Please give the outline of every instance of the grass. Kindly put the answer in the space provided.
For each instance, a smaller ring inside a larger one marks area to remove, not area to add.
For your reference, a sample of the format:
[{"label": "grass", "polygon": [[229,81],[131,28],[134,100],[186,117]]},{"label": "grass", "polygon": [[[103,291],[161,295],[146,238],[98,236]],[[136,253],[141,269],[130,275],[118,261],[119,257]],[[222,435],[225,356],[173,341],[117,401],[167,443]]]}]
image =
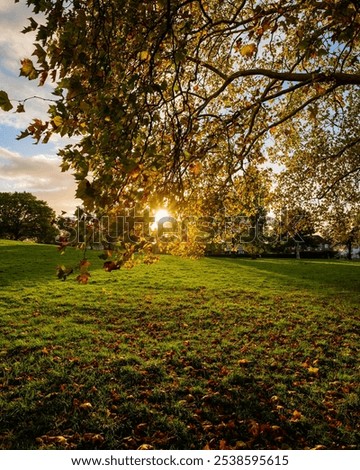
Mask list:
[{"label": "grass", "polygon": [[88,285],[78,285],[73,274],[64,283],[56,278],[56,264],[74,264],[82,258],[79,252],[70,249],[61,257],[52,246],[0,241],[0,319],[1,329],[0,358],[2,375],[1,388],[0,447],[4,449],[135,449],[146,445],[158,449],[359,449],[359,333],[360,263],[343,261],[219,259],[206,258],[199,261],[163,256],[158,264],[105,273],[97,252],[89,252],[92,274]]}]

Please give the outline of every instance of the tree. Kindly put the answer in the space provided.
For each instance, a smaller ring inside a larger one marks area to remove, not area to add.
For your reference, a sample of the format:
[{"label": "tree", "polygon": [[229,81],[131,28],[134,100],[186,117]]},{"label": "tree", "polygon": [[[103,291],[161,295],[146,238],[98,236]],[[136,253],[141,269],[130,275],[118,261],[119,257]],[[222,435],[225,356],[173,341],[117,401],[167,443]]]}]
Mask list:
[{"label": "tree", "polygon": [[322,211],[334,205],[341,206],[358,205],[360,201],[359,187],[360,183],[360,141],[358,116],[360,112],[360,94],[349,91],[346,96],[346,100],[339,100],[336,106],[332,109],[325,100],[324,107],[317,106],[308,110],[307,119],[297,121],[292,123],[283,134],[279,135],[272,151],[276,156],[277,161],[284,164],[286,171],[279,173],[278,184],[282,199],[285,193],[292,194],[293,198],[299,200],[318,201]]},{"label": "tree", "polygon": [[[42,84],[50,78],[56,84],[54,101],[49,105],[47,122],[35,119],[20,137],[31,135],[36,141],[48,141],[52,134],[79,136],[82,140],[59,151],[63,160],[62,169],[75,171],[78,184],[77,196],[81,197],[89,210],[114,208],[118,205],[151,204],[161,201],[177,203],[196,211],[200,192],[207,206],[226,197],[233,187],[236,177],[245,173],[250,165],[262,168],[269,152],[270,138],[282,140],[288,128],[305,121],[311,136],[319,126],[308,120],[308,114],[315,115],[318,109],[336,114],[339,106],[360,84],[359,56],[360,14],[358,2],[347,0],[286,0],[282,2],[243,0],[159,0],[153,1],[129,0],[27,0],[35,15],[23,32],[36,31],[35,53],[37,64],[28,59],[22,61],[21,74]],[[13,106],[6,92],[0,93],[0,106],[7,111]],[[317,183],[325,189],[329,183],[325,173]],[[286,154],[292,155],[291,140],[286,139]],[[18,101],[17,111],[22,112],[26,103],[25,99]],[[347,145],[339,142],[338,156],[342,155]]]},{"label": "tree", "polygon": [[347,250],[347,258],[351,261],[353,253],[353,247],[360,247],[360,212],[349,211],[345,212],[342,210],[336,210],[328,217],[328,223],[325,228],[325,232],[334,245],[335,246],[345,246]]},{"label": "tree", "polygon": [[26,192],[21,193],[17,192],[13,193],[0,193],[0,237],[14,240],[33,239],[40,243],[54,243],[58,231],[54,228],[53,223],[55,216],[55,212],[48,206],[46,202],[39,200],[31,194]]},{"label": "tree", "polygon": [[[336,245],[342,244],[347,246],[349,257],[351,257],[351,245],[358,243],[358,216],[360,209],[360,140],[359,131],[360,95],[349,91],[346,96],[346,100],[339,100],[334,108],[327,107],[325,102],[323,107],[318,107],[308,110],[308,121],[310,125],[304,120],[295,123],[286,132],[279,136],[273,150],[284,165],[286,169],[278,175],[274,201],[279,205],[283,204],[285,199],[289,207],[300,207],[305,211],[311,214],[312,219],[319,232]],[[292,147],[292,152],[281,151]]]}]

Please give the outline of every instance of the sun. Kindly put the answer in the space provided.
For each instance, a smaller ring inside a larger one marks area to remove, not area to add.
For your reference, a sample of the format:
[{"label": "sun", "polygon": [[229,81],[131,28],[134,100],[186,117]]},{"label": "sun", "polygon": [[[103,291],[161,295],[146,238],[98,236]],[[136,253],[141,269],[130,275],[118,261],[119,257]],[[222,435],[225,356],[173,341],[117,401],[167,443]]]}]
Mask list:
[{"label": "sun", "polygon": [[155,221],[156,223],[160,221],[163,218],[168,217],[170,216],[169,212],[165,209],[159,209],[155,214]]}]

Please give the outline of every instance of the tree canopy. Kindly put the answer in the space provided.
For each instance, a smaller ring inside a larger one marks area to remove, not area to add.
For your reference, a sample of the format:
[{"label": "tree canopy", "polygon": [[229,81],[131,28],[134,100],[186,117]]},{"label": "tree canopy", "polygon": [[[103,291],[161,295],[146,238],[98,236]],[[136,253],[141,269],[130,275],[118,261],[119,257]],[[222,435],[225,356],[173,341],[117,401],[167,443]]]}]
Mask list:
[{"label": "tree canopy", "polygon": [[[352,188],[359,180],[359,125],[351,103],[358,101],[360,78],[359,56],[360,10],[358,2],[346,0],[287,0],[280,2],[269,0],[155,0],[26,0],[34,14],[24,32],[36,31],[35,61],[22,59],[21,74],[41,85],[51,79],[55,84],[54,101],[49,104],[47,122],[35,119],[20,137],[31,135],[37,142],[47,142],[53,133],[79,138],[59,152],[63,159],[62,170],[74,170],[78,185],[77,196],[82,198],[88,209],[111,209],[122,204],[180,203],[200,212],[223,209],[225,201],[244,198],[244,188],[251,199],[267,172],[270,161],[288,168],[311,168],[312,163],[303,153],[300,142],[309,143],[308,153],[317,152],[327,142],[327,156],[317,153],[316,182],[320,193],[332,192],[342,182],[351,180]],[[11,110],[13,105],[6,92],[0,93],[0,107]],[[339,116],[343,124],[333,136],[333,144],[325,140]],[[18,101],[16,110],[22,112],[26,103],[26,99]],[[303,184],[315,175],[310,171],[304,175]]]},{"label": "tree canopy", "polygon": [[27,239],[32,239],[41,243],[54,243],[57,232],[53,225],[55,216],[55,212],[49,207],[45,201],[38,200],[34,195],[26,192],[21,193],[17,192],[13,193],[8,193],[4,192],[0,194],[0,237],[16,240]]}]

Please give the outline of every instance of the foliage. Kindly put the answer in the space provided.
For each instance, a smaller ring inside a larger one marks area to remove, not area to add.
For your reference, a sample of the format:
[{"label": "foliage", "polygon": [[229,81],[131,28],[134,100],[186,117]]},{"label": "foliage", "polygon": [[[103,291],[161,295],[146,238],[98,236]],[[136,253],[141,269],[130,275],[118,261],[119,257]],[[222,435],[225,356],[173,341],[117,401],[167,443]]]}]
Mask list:
[{"label": "foliage", "polygon": [[[4,449],[136,449],[144,444],[159,449],[355,449],[359,442],[359,389],[354,361],[359,345],[357,330],[360,283],[359,262],[228,259],[205,258],[196,260],[165,256],[155,266],[142,264],[127,273],[121,269],[106,274],[96,251],[89,251],[88,258],[96,272],[87,285],[79,286],[74,278],[64,283],[51,276],[58,258],[52,246],[1,241],[0,246],[1,268],[0,276],[1,366],[1,399],[0,447]],[[63,255],[64,264],[74,265],[83,257],[80,251],[69,248]]]},{"label": "foliage", "polygon": [[334,211],[331,215],[328,226],[326,227],[325,231],[328,237],[332,240],[333,244],[339,246],[344,245],[347,249],[347,255],[348,259],[352,259],[352,249],[360,246],[360,212],[357,212],[349,210],[347,212],[341,211]]},{"label": "foliage", "polygon": [[[59,216],[56,221],[61,234],[58,238],[58,251],[63,255],[68,247],[76,247],[82,251],[82,261],[76,266],[58,266],[58,277],[63,280],[76,269],[81,271],[76,280],[81,284],[87,284],[91,275],[88,268],[92,265],[87,258],[88,250],[102,250],[98,257],[104,261],[103,268],[107,273],[122,268],[130,269],[140,262],[147,264],[155,263],[158,259],[154,252],[154,241],[150,235],[149,220],[149,215],[146,211],[141,218],[133,213],[123,213],[112,218],[107,216],[100,218],[78,207],[74,216],[70,217]],[[136,220],[141,219],[140,230],[136,225]]]},{"label": "foliage", "polygon": [[31,239],[43,243],[55,243],[55,238],[58,233],[54,225],[55,212],[49,207],[45,201],[38,200],[35,196],[26,192],[21,193],[17,192],[13,193],[0,193],[0,237],[17,240],[24,239]]},{"label": "foliage", "polygon": [[[282,149],[287,157],[292,156],[294,148],[286,133],[294,126],[301,127],[306,121],[306,132],[313,138],[320,128],[326,132],[323,116],[335,116],[341,106],[345,117],[349,115],[348,98],[354,95],[360,83],[358,56],[360,22],[358,2],[346,0],[328,0],[320,2],[309,0],[290,0],[281,2],[242,0],[217,2],[213,0],[97,1],[27,0],[34,14],[24,32],[36,31],[35,60],[23,59],[20,74],[43,85],[49,79],[55,82],[55,101],[49,105],[47,122],[35,119],[20,137],[30,135],[37,141],[47,142],[52,134],[81,137],[79,141],[60,150],[64,170],[75,171],[78,184],[77,196],[83,199],[87,209],[112,207],[137,201],[156,205],[159,200],[188,205],[190,211],[197,212],[199,203],[216,213],[238,177],[246,173],[249,164],[262,169],[272,140],[287,144]],[[334,160],[343,168],[343,154],[356,139],[357,124],[353,122],[340,141]],[[325,172],[317,182],[323,190],[338,183],[335,177],[329,180]],[[10,98],[3,90],[0,95],[0,106],[6,111],[12,107]],[[18,112],[25,110],[26,100],[19,101]],[[325,166],[337,167],[328,160]],[[301,157],[294,159],[300,166]],[[353,177],[359,170],[354,168]]]},{"label": "foliage", "polygon": [[[278,175],[276,194],[273,203],[278,206],[283,205],[285,199],[288,206],[305,208],[306,212],[311,214],[312,222],[317,229],[335,244],[360,243],[356,233],[356,222],[360,209],[360,168],[359,163],[360,145],[358,119],[360,108],[360,95],[348,93],[345,101],[339,100],[334,110],[329,107],[309,111],[308,120],[312,123],[313,133],[304,121],[297,122],[288,127],[286,133],[278,137],[274,151],[286,166],[286,170]],[[290,145],[293,149],[292,155],[287,155],[282,150]]]}]

